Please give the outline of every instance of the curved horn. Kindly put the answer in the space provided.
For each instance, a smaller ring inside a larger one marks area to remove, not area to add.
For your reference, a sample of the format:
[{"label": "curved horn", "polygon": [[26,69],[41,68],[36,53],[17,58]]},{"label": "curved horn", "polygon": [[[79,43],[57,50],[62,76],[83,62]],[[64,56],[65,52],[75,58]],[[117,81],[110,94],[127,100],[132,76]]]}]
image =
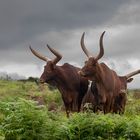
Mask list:
[{"label": "curved horn", "polygon": [[80,44],[81,42],[81,47],[84,52],[88,58],[91,57],[90,53],[89,52],[86,48],[85,46],[84,39],[85,32],[82,34],[81,40]]},{"label": "curved horn", "polygon": [[36,51],[31,48],[31,46],[29,46],[30,49],[33,54],[40,59],[46,62],[48,61],[48,57],[47,59],[45,56],[43,56]]},{"label": "curved horn", "polygon": [[126,75],[125,75],[127,79],[135,75],[140,73],[140,69],[138,70],[137,70]]},{"label": "curved horn", "polygon": [[103,40],[103,37],[105,33],[105,31],[101,34],[99,42],[100,46],[100,51],[98,55],[95,59],[98,60],[104,55]]},{"label": "curved horn", "polygon": [[56,64],[61,60],[62,56],[61,54],[52,48],[47,44],[48,49],[57,57],[55,58],[51,61],[55,64]]}]

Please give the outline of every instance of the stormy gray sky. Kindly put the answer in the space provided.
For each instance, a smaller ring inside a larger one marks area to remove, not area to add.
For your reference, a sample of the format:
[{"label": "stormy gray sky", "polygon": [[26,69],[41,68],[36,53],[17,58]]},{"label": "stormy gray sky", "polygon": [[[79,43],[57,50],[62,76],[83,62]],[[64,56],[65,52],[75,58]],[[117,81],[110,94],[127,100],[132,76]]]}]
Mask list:
[{"label": "stormy gray sky", "polygon": [[[100,35],[103,31],[107,31],[104,37],[104,45],[105,53],[103,57],[99,62],[105,62],[108,66],[116,71],[120,75],[124,75],[135,70],[140,68],[140,37],[139,33],[140,29],[140,0],[23,0],[1,0],[0,3],[0,72],[10,74],[14,73],[14,76],[35,76],[39,77],[43,70],[43,66],[45,63],[33,56],[28,47],[30,45],[35,49],[46,56],[53,58],[53,56],[48,50],[45,46],[48,44],[52,47],[57,50],[63,55],[63,59],[59,62],[62,64],[66,62],[70,63],[74,65],[83,66],[84,62],[86,58],[80,47],[80,39],[83,32],[86,33],[85,37],[85,41],[87,48],[94,54],[92,55],[97,55],[99,50],[99,46],[98,44]],[[131,88],[140,88],[140,75],[136,75],[134,81],[128,86]]]}]

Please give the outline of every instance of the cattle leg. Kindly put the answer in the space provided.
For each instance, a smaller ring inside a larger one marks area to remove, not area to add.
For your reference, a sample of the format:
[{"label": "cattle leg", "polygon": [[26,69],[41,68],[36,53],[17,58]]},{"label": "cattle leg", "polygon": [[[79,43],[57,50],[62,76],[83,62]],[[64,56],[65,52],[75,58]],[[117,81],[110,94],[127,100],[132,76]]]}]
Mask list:
[{"label": "cattle leg", "polygon": [[67,118],[69,118],[70,114],[70,111],[72,111],[71,108],[71,104],[67,104],[66,113],[67,114]]},{"label": "cattle leg", "polygon": [[64,102],[66,114],[67,116],[67,118],[69,118],[70,110],[69,103],[65,102]]},{"label": "cattle leg", "polygon": [[70,111],[68,110],[66,110],[67,118],[69,118]]},{"label": "cattle leg", "polygon": [[120,92],[122,93],[120,94],[121,96],[121,102],[120,106],[121,108],[121,112],[119,113],[124,114],[125,110],[125,107],[127,99],[127,92],[128,91],[124,90]]},{"label": "cattle leg", "polygon": [[82,101],[82,100],[84,96],[81,97],[81,95],[78,99],[78,112],[80,112]]},{"label": "cattle leg", "polygon": [[110,102],[107,100],[104,105],[104,114],[109,113],[111,112],[112,108],[113,101],[111,102]]},{"label": "cattle leg", "polygon": [[117,97],[115,99],[113,110],[114,114],[115,113],[123,114],[125,110],[126,101],[127,99],[126,98],[126,94],[127,94],[125,90],[121,90],[121,92],[119,92]]},{"label": "cattle leg", "polygon": [[106,110],[107,106],[105,103],[103,106],[103,111],[105,115],[107,112],[107,108]]},{"label": "cattle leg", "polygon": [[93,112],[96,113],[97,111],[97,106],[94,105],[93,108]]},{"label": "cattle leg", "polygon": [[63,96],[62,97],[65,107],[66,114],[69,119],[69,115],[72,110],[72,104],[73,104],[72,100],[65,100]]}]

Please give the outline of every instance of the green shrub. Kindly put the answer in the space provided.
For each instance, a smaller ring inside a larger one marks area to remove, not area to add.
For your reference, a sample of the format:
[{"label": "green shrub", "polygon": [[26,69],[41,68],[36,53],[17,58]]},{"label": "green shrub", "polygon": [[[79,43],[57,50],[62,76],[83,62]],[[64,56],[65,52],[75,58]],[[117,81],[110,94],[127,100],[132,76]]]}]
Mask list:
[{"label": "green shrub", "polygon": [[[56,89],[50,90],[48,86],[41,88],[32,82],[0,81],[0,140],[140,140],[140,99],[135,100],[131,92],[128,96],[128,102],[127,102],[125,114],[121,115],[111,114],[107,114],[105,115],[101,113],[95,114],[90,111],[86,113],[81,112],[79,113],[71,113],[70,118],[67,118],[65,112],[59,109],[63,105],[61,95]],[[25,100],[32,96],[39,97],[43,97],[45,101],[45,106],[38,106],[35,101],[27,100]],[[56,102],[57,110],[48,112],[48,107],[52,102]]]},{"label": "green shrub", "polygon": [[23,99],[20,99],[14,102],[1,102],[0,105],[1,116],[0,123],[0,136],[5,137],[5,140],[129,140],[127,139],[133,140],[140,139],[140,116],[136,115],[135,116],[121,115],[123,116],[112,114],[106,114],[108,115],[100,114],[95,114],[90,112],[86,113],[75,113],[71,114],[70,118],[66,118],[66,114],[63,112],[49,112],[45,106],[41,107],[36,105],[35,102]]},{"label": "green shrub", "polygon": [[35,105],[36,104],[31,101],[29,101],[22,99],[20,99],[20,100],[16,102],[0,103],[0,108],[1,112],[6,116],[1,124],[2,130],[5,136],[5,139],[7,140],[11,139],[15,140],[24,139],[28,140],[35,139],[33,140],[43,139],[41,140],[45,139],[46,135],[45,137],[46,132],[45,132],[47,124],[45,123],[47,118],[46,117],[46,113],[44,109],[41,109]]}]

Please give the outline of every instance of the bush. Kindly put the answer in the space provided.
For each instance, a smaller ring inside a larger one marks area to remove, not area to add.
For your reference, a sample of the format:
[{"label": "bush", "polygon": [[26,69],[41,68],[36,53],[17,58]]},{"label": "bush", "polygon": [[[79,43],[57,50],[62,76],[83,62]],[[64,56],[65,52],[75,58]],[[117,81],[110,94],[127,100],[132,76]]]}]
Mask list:
[{"label": "bush", "polygon": [[[44,86],[41,90],[35,83],[31,82],[26,82],[26,83],[14,81],[0,81],[0,113],[0,140],[140,140],[140,99],[135,100],[132,95],[132,94],[128,95],[128,101],[126,106],[126,110],[124,115],[109,114],[105,115],[101,113],[95,114],[90,111],[86,113],[71,113],[70,118],[66,118],[65,112],[60,109],[62,103],[61,94],[56,90],[49,90],[48,86]],[[30,96],[41,97],[45,100],[45,106],[38,106],[36,102],[28,100]],[[48,111],[48,107],[52,104],[52,102],[56,103],[56,111]]]},{"label": "bush", "polygon": [[140,139],[140,115],[130,116],[125,115],[123,116],[112,114],[106,114],[108,115],[100,114],[95,114],[90,112],[86,113],[73,113],[69,119],[66,116],[64,112],[49,112],[46,107],[41,107],[37,106],[35,102],[23,99],[20,99],[15,102],[1,102],[0,105],[1,116],[0,123],[0,129],[1,127],[0,135],[6,139],[4,140],[129,140],[127,139],[133,140]]},{"label": "bush", "polygon": [[29,101],[22,99],[18,100],[20,101],[14,102],[7,102],[9,103],[4,102],[0,103],[0,109],[3,115],[4,113],[5,117],[2,123],[1,122],[1,127],[4,134],[6,140],[15,140],[24,139],[28,140],[35,139],[33,140],[43,139],[41,140],[45,139],[46,135],[45,137],[46,131],[45,133],[47,123],[45,123],[47,118],[46,117],[46,111],[43,110],[45,109],[41,109],[35,105],[36,104],[31,101]]}]

